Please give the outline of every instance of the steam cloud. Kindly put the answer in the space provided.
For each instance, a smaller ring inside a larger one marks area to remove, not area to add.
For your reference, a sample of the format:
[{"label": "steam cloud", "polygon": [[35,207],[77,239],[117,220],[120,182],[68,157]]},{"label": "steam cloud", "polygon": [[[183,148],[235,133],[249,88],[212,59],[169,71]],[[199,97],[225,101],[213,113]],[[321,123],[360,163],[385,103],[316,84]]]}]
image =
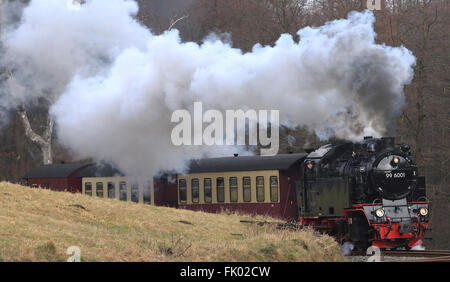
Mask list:
[{"label": "steam cloud", "polygon": [[193,146],[173,147],[169,136],[175,124],[170,122],[172,111],[179,109],[192,109],[194,101],[201,101],[205,110],[248,109],[280,110],[280,121],[287,126],[304,126],[314,130],[322,140],[333,136],[355,140],[365,135],[378,136],[395,133],[396,121],[404,103],[403,87],[412,80],[415,58],[408,49],[375,44],[374,19],[372,12],[352,13],[347,18],[330,22],[323,26],[314,28],[309,27],[299,30],[300,42],[295,42],[290,35],[282,34],[274,46],[255,45],[252,52],[244,53],[211,35],[201,44],[181,41],[177,29],[157,36],[134,20],[138,7],[134,1],[116,0],[103,0],[87,1],[79,11],[67,10],[66,1],[54,0],[34,0],[24,9],[20,25],[6,34],[4,55],[1,64],[14,70],[14,78],[7,81],[1,91],[1,105],[10,105],[45,95],[53,104],[50,112],[55,116],[60,141],[71,149],[79,158],[92,157],[98,160],[112,161],[128,174],[147,175],[162,169],[182,169],[184,160],[205,155],[230,155],[238,149],[229,147]]}]

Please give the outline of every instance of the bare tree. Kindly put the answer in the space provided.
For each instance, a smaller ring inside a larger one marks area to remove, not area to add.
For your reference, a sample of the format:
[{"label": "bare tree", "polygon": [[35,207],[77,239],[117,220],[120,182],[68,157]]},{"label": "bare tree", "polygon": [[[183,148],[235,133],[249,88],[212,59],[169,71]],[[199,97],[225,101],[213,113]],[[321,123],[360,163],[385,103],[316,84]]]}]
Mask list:
[{"label": "bare tree", "polygon": [[32,128],[28,118],[24,103],[18,109],[18,114],[22,121],[25,131],[26,136],[35,144],[38,146],[42,153],[42,158],[43,164],[50,164],[53,162],[52,151],[52,137],[54,125],[54,121],[50,114],[47,115],[47,121],[43,127],[43,131],[42,135],[38,135]]},{"label": "bare tree", "polygon": [[[47,115],[47,121],[43,127],[43,131],[42,135],[39,135],[32,129],[24,103],[23,103],[18,107],[17,112],[21,120],[25,130],[25,135],[35,144],[36,144],[42,153],[42,162],[45,164],[51,164],[53,160],[52,155],[52,137],[54,125],[54,121],[50,114]],[[7,0],[0,0],[0,16],[5,18],[7,6],[10,2]],[[13,72],[8,69],[4,69],[1,74],[3,82],[5,82],[10,79],[13,79]],[[4,23],[0,21],[0,48],[2,43],[5,39],[5,29],[3,25]]]}]

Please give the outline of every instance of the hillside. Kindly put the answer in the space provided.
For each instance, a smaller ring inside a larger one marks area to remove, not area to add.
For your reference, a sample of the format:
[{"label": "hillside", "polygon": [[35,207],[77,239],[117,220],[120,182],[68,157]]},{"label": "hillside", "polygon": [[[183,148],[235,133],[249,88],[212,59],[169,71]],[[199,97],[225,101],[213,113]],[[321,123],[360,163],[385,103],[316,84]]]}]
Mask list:
[{"label": "hillside", "polygon": [[[219,214],[213,214],[168,208],[147,206],[115,200],[94,198],[84,195],[50,191],[41,189],[33,189],[5,182],[0,182],[0,261],[66,261],[70,257],[66,253],[70,246],[80,247],[82,261],[343,261],[338,244],[331,237],[318,234],[310,230],[298,232],[277,229],[273,227],[253,225],[239,222],[243,219],[252,219],[248,216]],[[272,220],[267,218],[254,218],[251,220]]]}]

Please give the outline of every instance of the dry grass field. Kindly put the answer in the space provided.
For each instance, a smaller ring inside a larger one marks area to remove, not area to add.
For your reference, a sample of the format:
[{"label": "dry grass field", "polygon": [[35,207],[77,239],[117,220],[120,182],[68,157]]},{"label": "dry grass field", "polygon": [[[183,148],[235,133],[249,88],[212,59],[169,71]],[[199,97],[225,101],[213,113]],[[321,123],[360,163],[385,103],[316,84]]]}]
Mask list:
[{"label": "dry grass field", "polygon": [[2,181],[0,185],[0,261],[66,261],[71,256],[65,253],[70,246],[78,246],[81,251],[81,261],[343,261],[339,246],[331,237],[318,234],[310,230],[298,231],[279,230],[273,227],[241,223],[240,219],[261,220],[274,220],[267,218],[253,218],[243,215],[212,214],[123,202],[116,200],[94,198],[83,195],[29,188]]}]

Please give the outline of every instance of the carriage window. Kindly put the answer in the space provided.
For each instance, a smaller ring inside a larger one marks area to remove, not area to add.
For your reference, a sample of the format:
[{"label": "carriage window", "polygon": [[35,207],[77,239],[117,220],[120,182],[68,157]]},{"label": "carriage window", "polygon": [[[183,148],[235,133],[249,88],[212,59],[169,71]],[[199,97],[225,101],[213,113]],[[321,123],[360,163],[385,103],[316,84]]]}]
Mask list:
[{"label": "carriage window", "polygon": [[250,177],[243,177],[243,198],[244,202],[250,202],[251,200],[251,181]]},{"label": "carriage window", "polygon": [[150,188],[151,188],[149,184],[148,184],[144,186],[143,193],[143,199],[144,203],[149,204],[151,204],[151,192]]},{"label": "carriage window", "polygon": [[271,202],[278,202],[278,180],[277,176],[271,176],[270,179],[270,194]]},{"label": "carriage window", "polygon": [[186,180],[184,179],[180,179],[179,182],[179,192],[180,202],[186,202],[186,195],[187,197],[186,190]]},{"label": "carriage window", "polygon": [[192,202],[194,203],[198,203],[199,201],[199,180],[196,178],[191,180],[191,184]]},{"label": "carriage window", "polygon": [[92,196],[92,184],[90,182],[86,182],[88,183],[85,183],[85,194],[91,196]]},{"label": "carriage window", "polygon": [[230,185],[230,201],[233,202],[237,202],[238,200],[238,184],[237,177],[230,177],[230,181],[229,179]]},{"label": "carriage window", "polygon": [[264,177],[262,176],[257,176],[256,179],[256,183],[257,201],[260,202],[264,202],[265,200],[265,196]]},{"label": "carriage window", "polygon": [[205,178],[204,181],[204,199],[205,203],[211,203],[212,201],[212,187],[211,189],[212,183],[210,178]]},{"label": "carriage window", "polygon": [[97,182],[96,185],[96,196],[99,197],[103,198],[103,183],[101,182]]},{"label": "carriage window", "polygon": [[224,184],[224,180],[221,176],[219,179],[218,177],[216,181],[217,187],[217,202],[224,202],[225,198]]},{"label": "carriage window", "polygon": [[139,202],[139,187],[138,183],[132,183],[131,186],[131,201],[137,203]]},{"label": "carriage window", "polygon": [[127,186],[126,182],[120,182],[119,187],[119,199],[122,201],[127,201]]},{"label": "carriage window", "polygon": [[113,182],[108,182],[107,187],[108,187],[107,191],[108,189],[108,198],[113,198],[111,199],[115,198],[115,183]]}]

